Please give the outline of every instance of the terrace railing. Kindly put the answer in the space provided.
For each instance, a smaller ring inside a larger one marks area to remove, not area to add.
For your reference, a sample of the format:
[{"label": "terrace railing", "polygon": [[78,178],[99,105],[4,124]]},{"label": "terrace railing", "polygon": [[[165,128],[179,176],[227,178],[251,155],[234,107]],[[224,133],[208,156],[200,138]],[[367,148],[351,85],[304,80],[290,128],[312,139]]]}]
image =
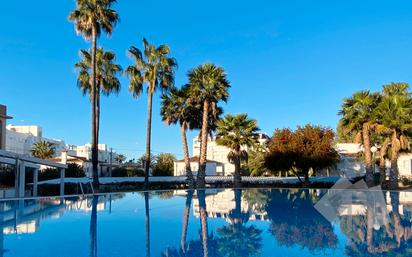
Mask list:
[{"label": "terrace railing", "polygon": [[[14,197],[20,198],[25,196],[25,184],[26,186],[25,177],[26,167],[34,168],[33,177],[33,190],[32,195],[37,197],[38,187],[38,173],[41,166],[45,166],[55,168],[60,171],[60,195],[64,195],[64,185],[65,171],[68,165],[60,163],[57,163],[42,159],[24,155],[14,153],[2,150],[0,150],[0,164],[7,164],[15,166],[15,182],[14,187],[15,193]],[[4,191],[0,198],[5,198],[7,197]]]}]

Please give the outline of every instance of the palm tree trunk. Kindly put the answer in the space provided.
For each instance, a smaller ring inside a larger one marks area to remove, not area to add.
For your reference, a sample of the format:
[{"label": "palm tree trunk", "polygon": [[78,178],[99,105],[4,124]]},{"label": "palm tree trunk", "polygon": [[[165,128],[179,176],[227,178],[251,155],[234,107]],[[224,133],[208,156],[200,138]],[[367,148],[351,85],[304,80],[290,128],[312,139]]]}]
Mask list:
[{"label": "palm tree trunk", "polygon": [[146,240],[146,257],[150,257],[150,221],[149,202],[149,194],[148,192],[144,192],[145,202],[145,222]]},{"label": "palm tree trunk", "polygon": [[100,84],[97,88],[96,93],[96,138],[99,138],[100,124]]},{"label": "palm tree trunk", "polygon": [[199,204],[199,208],[201,224],[201,235],[203,250],[203,257],[208,257],[208,234],[207,215],[205,197],[205,190],[198,190],[197,193]]},{"label": "palm tree trunk", "polygon": [[147,190],[149,183],[149,181],[150,163],[151,145],[151,130],[152,110],[152,106],[153,92],[150,88],[148,91],[148,107],[147,122],[146,141],[146,147],[145,166],[145,183],[144,185]]},{"label": "palm tree trunk", "polygon": [[208,114],[210,102],[206,100],[203,105],[202,130],[201,128],[201,147],[199,163],[199,168],[197,176],[197,184],[198,188],[205,188],[205,178],[207,157],[207,153],[208,129]]},{"label": "palm tree trunk", "polygon": [[235,159],[234,164],[235,168],[234,175],[234,186],[235,188],[239,188],[241,186],[241,182],[240,165],[240,149],[236,149],[235,152]]},{"label": "palm tree trunk", "polygon": [[97,92],[96,83],[96,65],[97,33],[97,29],[94,23],[92,30],[92,60],[91,88],[92,110],[92,171],[93,183],[94,187],[99,187],[98,164],[98,138],[96,118],[96,90]]},{"label": "palm tree trunk", "polygon": [[188,224],[189,217],[191,204],[193,195],[193,191],[191,190],[190,190],[187,192],[187,196],[185,206],[183,222],[181,240],[181,249],[184,254],[186,251],[186,240]]},{"label": "palm tree trunk", "polygon": [[189,189],[193,189],[195,185],[193,174],[192,172],[190,163],[188,146],[186,132],[186,125],[184,124],[181,125],[181,129],[183,148],[184,156],[185,168],[187,177],[188,185]]},{"label": "palm tree trunk", "polygon": [[363,138],[364,154],[365,162],[366,182],[368,186],[372,186],[374,178],[373,169],[371,149],[370,143],[369,130],[369,125],[366,123],[363,124],[362,133]]},{"label": "palm tree trunk", "polygon": [[390,185],[391,189],[397,189],[398,187],[398,168],[397,164],[399,149],[399,141],[397,137],[397,133],[394,129],[392,134],[391,153],[391,160],[390,179]]},{"label": "palm tree trunk", "polygon": [[90,225],[90,257],[96,257],[97,255],[97,212],[98,196],[96,195],[94,195],[92,199],[92,207]]},{"label": "palm tree trunk", "polygon": [[385,160],[387,150],[390,142],[390,138],[386,137],[381,147],[380,152],[380,160],[379,164],[380,176],[380,183],[382,184],[386,179],[386,162],[385,164],[386,158]]}]

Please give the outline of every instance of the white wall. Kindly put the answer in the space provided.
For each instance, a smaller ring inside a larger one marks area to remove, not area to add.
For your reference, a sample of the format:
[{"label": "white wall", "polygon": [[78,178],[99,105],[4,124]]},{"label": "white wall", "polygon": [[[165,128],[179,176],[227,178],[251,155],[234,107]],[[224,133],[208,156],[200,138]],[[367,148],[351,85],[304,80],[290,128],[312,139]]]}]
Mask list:
[{"label": "white wall", "polygon": [[[81,146],[69,145],[67,146],[68,150],[68,155],[82,157],[86,158],[91,161],[91,144],[86,144]],[[115,152],[112,153],[112,157],[110,157],[111,155],[110,149],[108,145],[106,144],[99,144],[98,147],[99,151],[98,158],[100,162],[110,163],[110,158],[112,158],[112,162],[113,164],[117,164],[116,158],[119,154]]]},{"label": "white wall", "polygon": [[[15,126],[9,125],[11,126],[7,126],[6,133],[6,150],[8,151],[26,155],[31,156],[31,151],[33,144],[42,140],[49,142],[53,144],[55,148],[55,153],[54,157],[60,156],[63,149],[65,149],[65,145],[64,141],[60,140],[50,139],[41,137],[42,132],[40,127],[36,126],[28,126],[25,129],[24,126],[18,126],[18,130]],[[18,132],[19,131],[29,131],[28,133]]]},{"label": "white wall", "polygon": [[408,153],[410,154],[403,154],[399,155],[398,162],[397,160],[399,176],[412,176],[412,154]]},{"label": "white wall", "polygon": [[[184,176],[186,175],[185,164],[186,163],[182,162],[178,161],[180,162],[174,162],[174,176]],[[207,176],[213,176],[217,175],[216,170],[217,172],[217,163],[215,162],[207,162],[206,167],[206,172],[205,172]],[[198,167],[198,162],[192,162],[190,163],[192,171],[194,175],[197,175]]]}]

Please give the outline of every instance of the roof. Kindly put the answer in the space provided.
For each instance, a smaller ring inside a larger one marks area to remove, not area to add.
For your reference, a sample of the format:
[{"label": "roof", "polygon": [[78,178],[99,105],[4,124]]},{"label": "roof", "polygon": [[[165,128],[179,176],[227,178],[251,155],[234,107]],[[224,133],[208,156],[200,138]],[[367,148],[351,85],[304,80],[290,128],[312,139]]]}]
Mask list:
[{"label": "roof", "polygon": [[[75,161],[78,160],[84,162],[91,162],[91,160],[86,159],[88,158],[77,156],[67,155],[67,162]],[[61,157],[55,157],[53,158],[49,159],[56,162],[60,162],[61,161]],[[99,161],[99,163],[105,163],[103,162]]]},{"label": "roof", "polygon": [[[199,156],[192,156],[194,157],[190,157],[189,160],[191,162],[199,162],[199,158],[200,160]],[[212,163],[219,163],[219,162],[211,160],[207,160],[207,162]],[[177,160],[174,162],[183,162],[186,160],[182,159],[181,160]]]},{"label": "roof", "polygon": [[5,105],[1,105],[0,103],[0,118],[8,119],[12,119],[12,117],[7,115],[7,107]]}]

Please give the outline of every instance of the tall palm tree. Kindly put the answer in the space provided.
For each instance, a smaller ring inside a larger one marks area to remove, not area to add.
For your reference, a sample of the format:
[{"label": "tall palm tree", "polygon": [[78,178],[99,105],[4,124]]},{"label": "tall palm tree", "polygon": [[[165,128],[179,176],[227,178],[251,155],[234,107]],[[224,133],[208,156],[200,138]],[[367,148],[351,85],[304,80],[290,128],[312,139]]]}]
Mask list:
[{"label": "tall palm tree", "polygon": [[247,148],[255,147],[258,143],[258,137],[257,132],[259,129],[257,125],[257,121],[253,119],[248,118],[247,114],[230,115],[228,114],[221,120],[217,121],[217,136],[216,144],[228,147],[230,151],[228,155],[228,159],[233,163],[235,167],[234,178],[234,186],[238,188],[241,184],[241,179],[240,168],[242,160],[247,160],[248,155],[247,152]]},{"label": "tall palm tree", "polygon": [[185,86],[180,89],[173,88],[169,93],[162,96],[162,102],[161,113],[163,121],[168,125],[179,123],[180,126],[182,139],[185,167],[188,183],[190,189],[194,188],[195,184],[193,175],[190,164],[189,153],[186,133],[187,129],[191,129],[195,124],[194,117],[197,110],[189,103],[187,93],[188,95],[188,88],[189,87]]},{"label": "tall palm tree", "polygon": [[202,114],[201,143],[201,148],[199,162],[199,170],[197,176],[197,185],[200,189],[205,187],[205,176],[207,152],[207,142],[210,129],[208,120],[210,112],[215,113],[217,112],[217,105],[219,101],[227,101],[229,93],[230,84],[225,73],[224,69],[213,64],[203,64],[194,69],[190,70],[188,73],[190,89],[190,95],[192,100],[202,104],[203,111]]},{"label": "tall palm tree", "polygon": [[374,112],[379,102],[380,95],[376,93],[372,93],[366,90],[354,93],[351,98],[345,98],[342,107],[338,114],[342,116],[341,120],[342,128],[348,133],[357,134],[353,132],[361,133],[364,152],[364,159],[366,174],[366,180],[369,186],[372,184],[374,179],[370,137],[371,128],[375,125],[374,116]]},{"label": "tall palm tree", "polygon": [[146,141],[146,154],[145,177],[145,187],[148,187],[149,168],[151,148],[151,131],[152,109],[152,101],[155,91],[160,88],[164,92],[170,89],[174,84],[174,73],[177,66],[176,60],[170,56],[170,48],[166,45],[161,45],[156,48],[153,44],[149,44],[147,40],[143,38],[144,49],[143,53],[137,48],[133,46],[128,50],[129,54],[134,58],[135,62],[134,66],[130,66],[126,69],[126,73],[130,79],[129,89],[135,98],[139,97],[143,90],[143,84],[147,83],[148,105]]},{"label": "tall palm tree", "polygon": [[52,158],[55,153],[55,148],[53,144],[49,142],[44,140],[40,140],[32,145],[31,152],[31,154],[35,157],[42,159],[47,159]]},{"label": "tall palm tree", "polygon": [[119,20],[118,14],[115,10],[111,9],[112,4],[116,2],[116,0],[76,0],[76,9],[70,13],[68,19],[75,23],[75,29],[78,34],[82,34],[86,40],[91,40],[92,44],[91,51],[91,69],[90,84],[91,86],[90,91],[92,107],[91,111],[92,115],[92,164],[93,182],[94,186],[99,186],[98,169],[98,130],[96,120],[97,120],[96,116],[97,86],[97,78],[96,73],[97,67],[96,63],[97,41],[102,31],[108,35],[112,34],[114,26]]},{"label": "tall palm tree", "polygon": [[[116,59],[115,53],[111,51],[104,51],[104,48],[98,47],[96,54],[96,83],[97,87],[96,94],[96,118],[97,134],[100,127],[100,97],[101,93],[107,96],[113,93],[118,94],[120,91],[120,82],[117,76],[122,70],[121,66],[115,63]],[[75,64],[75,68],[79,71],[78,78],[78,85],[84,95],[88,94],[91,98],[91,87],[90,83],[92,60],[92,55],[91,51],[80,50],[81,61]]]},{"label": "tall palm tree", "polygon": [[[388,150],[390,149],[392,129],[386,127],[382,124],[378,124],[375,129],[375,132],[380,136],[381,146],[379,153],[380,157],[379,166],[381,175],[380,178],[382,184],[386,179],[386,169],[385,165],[386,157],[388,154]],[[396,96],[401,97],[410,97],[411,95],[409,91],[409,84],[401,82],[399,83],[391,83],[383,86],[382,93],[382,98],[391,98]],[[379,115],[378,113],[376,118],[379,119]]]},{"label": "tall palm tree", "polygon": [[412,125],[410,122],[412,119],[412,99],[409,97],[397,95],[392,97],[384,96],[376,110],[376,114],[380,123],[391,131],[391,161],[390,182],[390,186],[395,189],[398,187],[398,171],[397,162],[400,150],[410,150],[410,145],[408,139],[408,135],[412,130]]}]

